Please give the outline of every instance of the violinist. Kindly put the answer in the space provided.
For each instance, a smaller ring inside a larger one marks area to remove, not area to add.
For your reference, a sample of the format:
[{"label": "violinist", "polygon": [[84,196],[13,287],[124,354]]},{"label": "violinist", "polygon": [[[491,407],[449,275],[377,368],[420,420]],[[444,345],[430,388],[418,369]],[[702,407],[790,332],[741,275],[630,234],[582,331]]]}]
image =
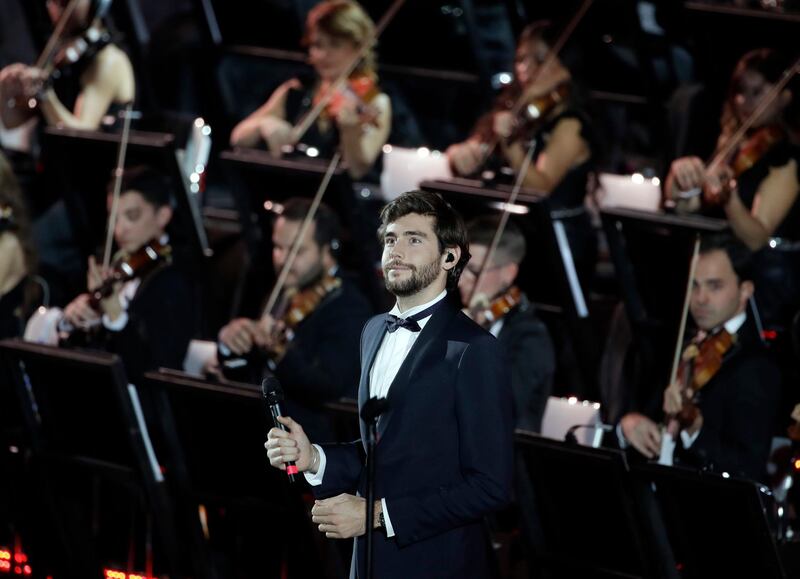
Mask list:
[{"label": "violinist", "polygon": [[[514,69],[514,81],[499,97],[493,109],[479,120],[472,134],[466,141],[450,146],[446,153],[455,174],[463,176],[477,175],[485,169],[505,162],[516,174],[520,170],[529,147],[535,147],[531,162],[521,184],[548,196],[554,209],[562,210],[565,226],[578,273],[584,287],[591,281],[596,255],[596,240],[589,216],[584,209],[584,201],[593,181],[593,152],[595,140],[591,123],[579,104],[571,73],[560,57],[552,52],[554,41],[550,24],[542,21],[530,24],[523,30],[517,45]],[[516,117],[510,112],[516,108],[522,109]]]},{"label": "violinist", "polygon": [[[340,228],[338,219],[331,209],[322,204],[310,223],[274,310],[259,316],[241,317],[232,320],[219,331],[218,348],[221,371],[228,377],[259,383],[266,372],[271,372],[280,379],[286,393],[285,412],[305,418],[304,426],[323,440],[334,440],[330,422],[322,404],[344,397],[355,398],[359,373],[358,345],[361,329],[371,312],[367,300],[339,268],[337,254],[340,241]],[[286,202],[273,227],[273,264],[277,273],[282,269],[309,210],[310,200],[294,198]],[[241,367],[245,359],[248,364],[243,373]]]},{"label": "violinist", "polygon": [[[778,329],[785,327],[800,303],[800,205],[797,201],[800,184],[799,167],[800,147],[787,136],[792,132],[785,116],[795,98],[791,83],[755,118],[751,128],[731,156],[712,170],[698,157],[683,157],[673,161],[665,185],[665,199],[676,202],[678,210],[707,212],[721,209],[736,236],[753,251],[761,250],[756,256],[755,272],[757,284],[756,300],[766,325]],[[780,54],[770,49],[759,49],[748,53],[741,58],[734,71],[721,119],[722,130],[717,145],[718,152],[727,146],[732,135],[752,115],[765,97],[788,70],[791,63]],[[688,195],[692,191],[702,190],[704,195]]]},{"label": "violinist", "polygon": [[[704,468],[761,481],[766,481],[766,468],[774,424],[780,401],[780,374],[759,336],[754,321],[747,311],[748,301],[754,290],[751,253],[739,241],[724,235],[704,239],[699,251],[690,298],[690,310],[698,331],[683,350],[679,380],[664,390],[662,409],[666,416],[667,431],[675,442],[673,463]],[[628,413],[621,419],[618,430],[623,446],[630,445],[647,458],[657,458],[661,452],[664,436],[655,421],[660,418],[658,410],[651,407]],[[654,398],[652,406],[659,405]]]},{"label": "violinist", "polygon": [[[373,42],[375,26],[361,6],[352,0],[327,0],[315,6],[308,14],[303,42],[308,46],[309,62],[315,71],[311,78],[293,78],[279,86],[264,104],[233,128],[230,140],[232,146],[254,147],[264,143],[269,151],[278,156],[282,154],[285,146],[292,145],[292,129],[336,83],[356,58],[365,42]],[[317,149],[321,158],[332,158],[338,148],[352,179],[379,182],[379,170],[376,164],[391,130],[391,107],[389,97],[378,88],[374,52],[370,49],[341,88],[336,90],[328,105],[301,139],[302,144]]]},{"label": "violinist", "polygon": [[476,281],[498,225],[499,217],[485,216],[470,222],[467,227],[472,258],[463,271],[459,284],[462,301],[466,301],[472,295],[472,302],[466,308],[467,314],[495,336],[506,351],[511,372],[516,427],[539,433],[547,400],[551,392],[555,363],[553,346],[547,329],[537,315],[535,309],[526,296],[514,283],[526,250],[525,238],[514,222],[509,222],[503,232],[491,263],[486,264],[480,284],[475,288]]},{"label": "violinist", "polygon": [[[131,381],[135,382],[144,372],[162,367],[181,369],[195,326],[196,309],[192,284],[184,272],[172,264],[167,229],[173,214],[170,184],[164,176],[148,168],[136,167],[126,170],[123,176],[118,215],[114,231],[118,252],[110,271],[106,271],[90,256],[87,284],[89,291],[80,295],[67,305],[59,325],[62,341],[68,344],[83,344],[118,353],[122,358]],[[116,281],[111,279],[116,271],[131,272]]]},{"label": "violinist", "polygon": [[[127,55],[110,40],[110,36],[101,16],[109,0],[74,0],[75,4],[55,47],[52,63],[45,69],[18,63],[8,65],[0,71],[0,118],[6,128],[11,129],[24,123],[39,112],[48,125],[61,125],[71,128],[93,130],[99,128],[104,117],[111,110],[135,100],[135,83],[132,65]],[[58,23],[69,4],[69,0],[47,0],[47,11],[54,24]]]}]

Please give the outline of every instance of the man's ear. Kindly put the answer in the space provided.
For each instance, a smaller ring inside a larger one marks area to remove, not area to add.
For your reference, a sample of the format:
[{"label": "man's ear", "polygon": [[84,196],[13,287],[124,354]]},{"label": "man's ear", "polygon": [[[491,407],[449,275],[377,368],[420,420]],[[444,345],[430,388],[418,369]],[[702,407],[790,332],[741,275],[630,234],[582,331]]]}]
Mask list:
[{"label": "man's ear", "polygon": [[169,205],[165,205],[158,208],[156,212],[156,219],[158,224],[161,229],[165,229],[170,222],[173,215],[173,210]]},{"label": "man's ear", "polygon": [[443,269],[448,270],[452,270],[458,263],[460,259],[461,253],[461,249],[457,246],[446,248],[442,257],[441,265]]},{"label": "man's ear", "polygon": [[754,283],[750,280],[746,280],[741,283],[740,288],[740,295],[746,303],[753,295],[754,293]]}]

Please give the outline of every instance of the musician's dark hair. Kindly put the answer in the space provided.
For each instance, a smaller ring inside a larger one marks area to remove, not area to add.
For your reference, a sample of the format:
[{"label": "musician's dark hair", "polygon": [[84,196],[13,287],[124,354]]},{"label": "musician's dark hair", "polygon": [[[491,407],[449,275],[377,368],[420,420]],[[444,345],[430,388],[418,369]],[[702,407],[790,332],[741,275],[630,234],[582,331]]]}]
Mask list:
[{"label": "musician's dark hair", "polygon": [[[510,219],[506,224],[495,252],[494,262],[501,265],[511,263],[520,264],[526,255],[526,241],[521,229]],[[489,247],[493,240],[501,219],[501,214],[481,216],[469,222],[467,226],[469,241],[472,246],[479,245]]]},{"label": "musician's dark hair", "polygon": [[[174,207],[173,188],[172,180],[165,175],[149,167],[141,165],[131,167],[124,170],[122,177],[120,193],[124,194],[130,191],[136,191],[151,205],[156,209],[166,206]],[[108,185],[108,193],[113,194],[115,179],[112,178]]]},{"label": "musician's dark hair", "polygon": [[740,284],[745,281],[753,281],[753,252],[748,248],[739,240],[732,235],[727,234],[715,234],[704,236],[701,241],[699,253],[703,255],[716,251],[722,251],[726,253],[729,259]]},{"label": "musician's dark hair", "polygon": [[[335,212],[324,203],[320,203],[314,218],[315,225],[314,240],[319,247],[329,246],[333,256],[337,257],[340,250],[341,241],[341,223]],[[288,221],[297,222],[303,222],[312,204],[312,200],[299,197],[293,197],[285,201],[280,215]]]},{"label": "musician's dark hair", "polygon": [[380,213],[381,224],[378,230],[379,241],[383,244],[387,226],[408,214],[416,213],[421,215],[434,217],[433,229],[437,237],[440,256],[449,247],[460,247],[461,255],[455,266],[448,271],[447,290],[453,290],[457,288],[460,276],[470,257],[467,230],[461,215],[438,194],[419,190],[415,190],[404,193],[386,205]]}]

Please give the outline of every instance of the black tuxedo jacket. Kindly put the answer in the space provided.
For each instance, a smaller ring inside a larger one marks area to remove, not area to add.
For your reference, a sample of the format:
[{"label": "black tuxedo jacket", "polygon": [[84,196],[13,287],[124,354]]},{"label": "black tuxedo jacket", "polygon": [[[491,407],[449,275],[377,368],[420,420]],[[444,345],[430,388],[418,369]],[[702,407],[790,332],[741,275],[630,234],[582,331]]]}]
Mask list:
[{"label": "black tuxedo jacket", "polygon": [[695,442],[686,450],[679,442],[675,452],[675,463],[703,467],[766,482],[766,467],[781,394],[780,374],[777,366],[771,358],[759,338],[753,323],[749,317],[737,335],[737,341],[724,356],[721,368],[699,392],[699,407],[703,415],[703,426]]},{"label": "black tuxedo jacket", "polygon": [[555,357],[553,345],[546,327],[536,314],[534,308],[524,294],[519,304],[503,317],[504,323],[498,335],[498,340],[507,354],[514,400],[514,419],[515,427],[536,432],[540,431],[543,416],[548,399],[552,391],[553,376],[555,371]]},{"label": "black tuxedo jacket", "polygon": [[[379,419],[376,467],[376,498],[385,498],[395,537],[387,538],[379,531],[373,531],[375,576],[383,578],[488,577],[487,541],[481,517],[504,506],[510,499],[512,482],[512,397],[501,347],[494,338],[461,313],[459,306],[445,298],[446,303],[436,310],[417,339],[392,384],[388,396],[389,409]],[[332,496],[344,492],[365,494],[365,474],[362,442],[325,447],[327,462],[322,485],[314,489],[319,496]],[[362,407],[369,395],[369,372],[386,331],[386,313],[369,320],[362,334],[359,403]],[[350,577],[365,577],[364,536],[357,540]],[[362,440],[366,440],[366,424],[361,422]]]}]

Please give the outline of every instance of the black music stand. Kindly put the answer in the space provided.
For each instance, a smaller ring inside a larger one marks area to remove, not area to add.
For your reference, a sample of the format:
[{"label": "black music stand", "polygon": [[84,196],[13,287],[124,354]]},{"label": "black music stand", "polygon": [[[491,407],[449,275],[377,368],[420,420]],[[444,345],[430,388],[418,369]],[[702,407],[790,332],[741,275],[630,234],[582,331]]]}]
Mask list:
[{"label": "black music stand", "polygon": [[[633,408],[641,411],[658,400],[660,406],[660,392],[669,380],[669,372],[679,328],[694,242],[698,235],[725,232],[728,228],[726,221],[700,216],[682,216],[624,208],[608,207],[601,210],[602,222],[631,333],[629,350],[620,346],[624,351],[611,353],[617,359],[623,359],[631,352],[637,374],[630,377],[629,392],[621,395],[612,393],[605,396],[607,420],[613,422],[630,409],[618,403],[617,399],[634,400]],[[623,380],[611,380],[609,387],[614,393],[623,384]],[[655,388],[659,393],[650,392]]]},{"label": "black music stand", "polygon": [[[42,535],[42,543],[54,542],[56,546],[49,564],[56,573],[69,577],[101,577],[104,564],[114,563],[125,568],[130,561],[141,569],[153,562],[148,552],[142,560],[132,561],[128,539],[118,540],[119,519],[141,513],[152,519],[161,549],[156,562],[180,577],[179,540],[175,532],[171,505],[166,493],[162,471],[153,449],[136,389],[128,384],[121,361],[117,356],[103,353],[66,350],[14,340],[5,340],[0,343],[0,362],[16,394],[15,403],[21,406],[30,439],[39,500],[46,505],[50,521]],[[102,501],[105,492],[111,492],[116,501]],[[96,500],[100,508],[92,509]]]},{"label": "black music stand", "polygon": [[[310,528],[302,501],[296,489],[290,487],[284,473],[271,467],[263,445],[271,424],[260,387],[234,382],[213,383],[199,380],[181,372],[163,370],[146,374],[141,388],[162,401],[157,426],[165,445],[164,459],[173,484],[182,530],[191,534],[208,554],[224,555],[215,559],[237,571],[247,570],[250,576],[279,576],[282,559],[288,559],[292,576],[320,576],[319,554],[310,548],[318,535]],[[201,527],[198,512],[207,518]],[[224,569],[218,569],[223,577],[228,575]]]},{"label": "black music stand", "polygon": [[675,558],[683,579],[696,579],[710,577],[757,577],[765,579],[782,579],[789,576],[782,562],[766,516],[769,500],[759,483],[706,472],[651,464],[632,466],[633,477],[649,485],[653,485]]},{"label": "black music stand", "polygon": [[[535,567],[540,568],[544,576],[553,578],[604,577],[676,577],[668,548],[660,538],[659,522],[650,516],[647,500],[648,489],[643,485],[636,485],[630,477],[624,453],[615,450],[595,449],[548,439],[519,430],[515,433],[515,449],[530,478],[536,499],[535,504],[541,524],[542,544],[534,556]],[[532,508],[530,504],[521,508]]]},{"label": "black music stand", "polygon": [[[108,212],[107,207],[108,184],[114,173],[121,134],[98,131],[87,131],[54,127],[47,127],[44,132],[43,161],[47,169],[53,169],[52,177],[56,180],[48,185],[50,189],[58,191],[65,201],[80,248],[88,256],[104,243]],[[198,262],[210,254],[197,193],[192,192],[180,168],[176,139],[172,134],[137,131],[131,131],[125,166],[147,165],[165,174],[173,182],[175,200],[177,204],[169,230],[173,247],[185,249],[187,257]]]}]

